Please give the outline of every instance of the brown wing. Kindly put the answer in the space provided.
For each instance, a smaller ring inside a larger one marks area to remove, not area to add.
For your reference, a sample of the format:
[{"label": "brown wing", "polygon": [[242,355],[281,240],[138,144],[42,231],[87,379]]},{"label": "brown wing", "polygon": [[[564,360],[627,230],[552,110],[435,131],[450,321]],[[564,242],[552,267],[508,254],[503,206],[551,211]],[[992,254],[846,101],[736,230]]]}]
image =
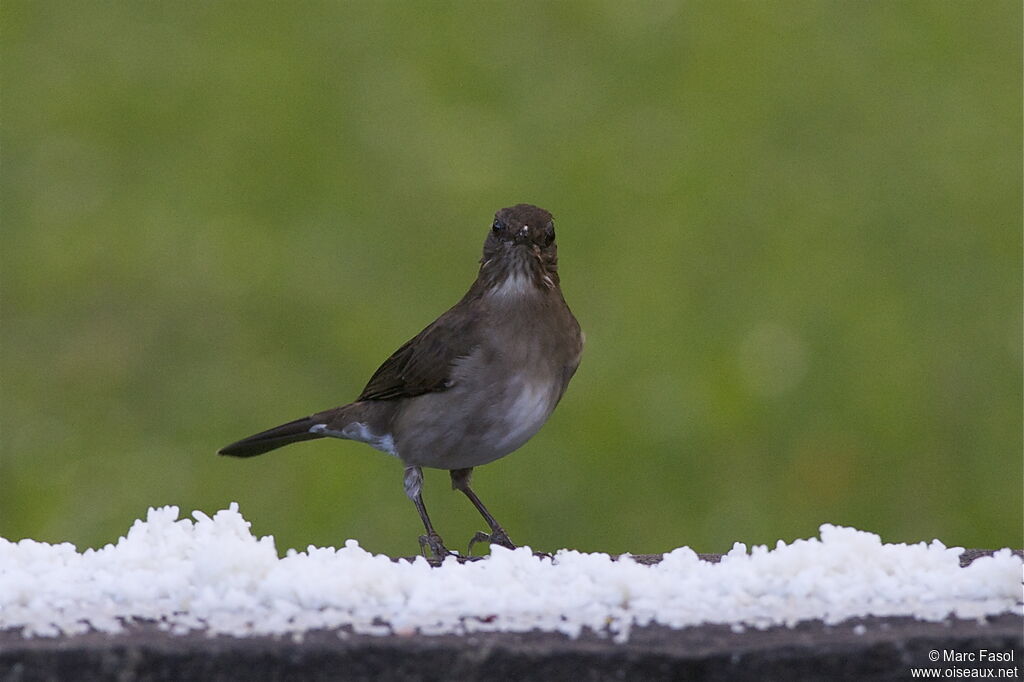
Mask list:
[{"label": "brown wing", "polygon": [[387,400],[414,396],[448,389],[454,361],[469,354],[478,343],[474,329],[474,315],[463,303],[452,308],[392,354],[376,371],[357,400]]}]

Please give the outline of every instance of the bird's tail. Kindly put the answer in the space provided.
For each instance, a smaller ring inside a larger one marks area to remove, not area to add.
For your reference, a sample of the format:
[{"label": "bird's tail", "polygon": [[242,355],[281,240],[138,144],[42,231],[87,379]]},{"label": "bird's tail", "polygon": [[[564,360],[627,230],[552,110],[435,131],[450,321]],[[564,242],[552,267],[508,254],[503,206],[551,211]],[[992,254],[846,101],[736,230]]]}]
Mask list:
[{"label": "bird's tail", "polygon": [[248,457],[255,456],[286,445],[297,442],[322,438],[323,434],[310,432],[310,428],[317,423],[311,416],[292,421],[248,437],[219,449],[218,454],[242,457]]}]

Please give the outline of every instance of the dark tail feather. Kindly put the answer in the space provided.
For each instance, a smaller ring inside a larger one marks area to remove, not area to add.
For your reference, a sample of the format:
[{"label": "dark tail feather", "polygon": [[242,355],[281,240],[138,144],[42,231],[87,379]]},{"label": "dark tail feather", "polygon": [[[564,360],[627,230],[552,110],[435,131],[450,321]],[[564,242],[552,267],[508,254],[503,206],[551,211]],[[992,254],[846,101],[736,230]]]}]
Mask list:
[{"label": "dark tail feather", "polygon": [[244,457],[255,456],[292,443],[308,440],[323,438],[320,433],[310,433],[309,429],[317,422],[308,417],[293,421],[253,435],[221,448],[217,454]]}]

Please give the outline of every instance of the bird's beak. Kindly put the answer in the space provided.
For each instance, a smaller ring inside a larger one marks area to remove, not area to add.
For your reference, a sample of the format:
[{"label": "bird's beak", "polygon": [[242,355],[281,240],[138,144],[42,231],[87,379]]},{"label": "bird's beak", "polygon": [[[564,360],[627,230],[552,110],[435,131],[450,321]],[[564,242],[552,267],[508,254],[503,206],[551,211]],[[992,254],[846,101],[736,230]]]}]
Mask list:
[{"label": "bird's beak", "polygon": [[518,241],[527,241],[529,237],[529,225],[524,225],[515,236]]}]

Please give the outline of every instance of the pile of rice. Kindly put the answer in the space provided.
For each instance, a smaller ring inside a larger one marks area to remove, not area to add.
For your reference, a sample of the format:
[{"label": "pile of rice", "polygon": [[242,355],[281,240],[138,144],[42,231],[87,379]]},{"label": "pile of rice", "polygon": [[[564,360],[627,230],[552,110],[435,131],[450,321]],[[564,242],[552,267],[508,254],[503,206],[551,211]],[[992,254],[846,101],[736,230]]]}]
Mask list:
[{"label": "pile of rice", "polygon": [[177,506],[152,509],[115,544],[78,553],[74,545],[0,540],[0,630],[18,628],[26,636],[54,636],[95,630],[116,633],[134,619],[152,620],[174,634],[196,629],[227,635],[288,634],[298,637],[311,628],[386,635],[543,630],[576,636],[587,628],[625,642],[632,627],[655,623],[675,628],[711,623],[760,628],[818,619],[830,624],[861,616],[908,616],[936,622],[951,616],[974,619],[1022,610],[1022,560],[1005,549],[961,569],[958,558],[962,548],[948,548],[936,540],[928,544],[883,544],[876,534],[827,524],[820,526],[820,537],[749,549],[740,542],[717,564],[702,561],[686,546],[667,553],[659,564],[642,565],[625,556],[615,561],[606,554],[561,550],[551,558],[535,558],[528,547],[512,551],[494,546],[488,559],[460,564],[452,557],[434,569],[422,558],[408,561],[370,554],[351,539],[341,549],[312,547],[279,558],[272,537],[254,538],[236,503],[210,517],[196,510],[191,519],[180,519]]}]

